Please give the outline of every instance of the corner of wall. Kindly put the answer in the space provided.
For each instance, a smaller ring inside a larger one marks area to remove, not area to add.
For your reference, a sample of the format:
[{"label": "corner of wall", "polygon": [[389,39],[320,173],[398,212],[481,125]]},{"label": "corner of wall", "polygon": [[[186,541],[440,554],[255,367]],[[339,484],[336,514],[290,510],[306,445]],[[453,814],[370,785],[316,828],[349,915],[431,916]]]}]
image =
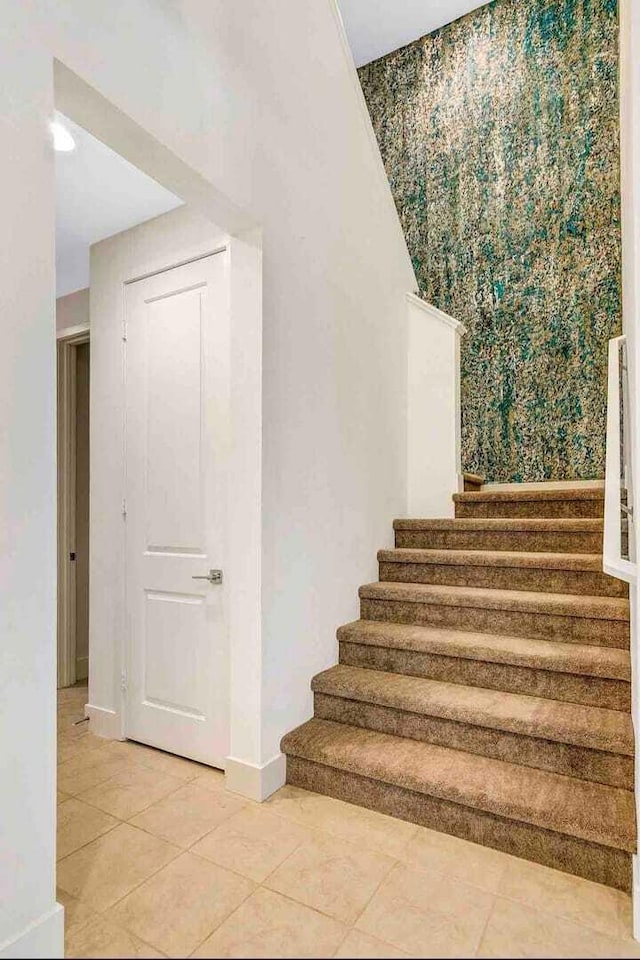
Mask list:
[{"label": "corner of wall", "polygon": [[252,800],[260,802],[264,801],[286,782],[286,759],[284,755],[279,753],[264,764],[254,764],[231,757],[227,758],[225,773],[226,777],[225,782],[226,789]]}]

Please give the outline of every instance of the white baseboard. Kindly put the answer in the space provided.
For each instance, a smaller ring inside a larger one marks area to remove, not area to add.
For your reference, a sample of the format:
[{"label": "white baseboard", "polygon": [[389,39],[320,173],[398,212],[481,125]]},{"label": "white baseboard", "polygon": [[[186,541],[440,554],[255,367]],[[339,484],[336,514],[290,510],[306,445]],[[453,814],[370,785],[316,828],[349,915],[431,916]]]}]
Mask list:
[{"label": "white baseboard", "polygon": [[278,754],[264,764],[257,765],[231,757],[227,757],[225,771],[225,788],[255,801],[261,802],[266,799],[284,784],[286,779],[286,757],[282,754]]},{"label": "white baseboard", "polygon": [[51,958],[57,960],[64,957],[64,911],[62,906],[57,903],[53,909],[34,921],[16,937],[0,944],[0,960],[23,960],[23,958]]},{"label": "white baseboard", "polygon": [[91,704],[85,704],[85,716],[89,716],[89,727],[92,733],[98,736],[109,739],[122,739],[121,719],[119,713],[110,709],[98,707]]}]

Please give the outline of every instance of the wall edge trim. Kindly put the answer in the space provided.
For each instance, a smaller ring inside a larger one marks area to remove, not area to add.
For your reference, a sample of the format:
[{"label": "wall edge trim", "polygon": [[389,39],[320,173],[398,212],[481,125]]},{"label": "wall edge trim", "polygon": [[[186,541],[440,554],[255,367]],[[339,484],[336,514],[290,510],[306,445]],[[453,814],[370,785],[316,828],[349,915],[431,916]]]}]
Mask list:
[{"label": "wall edge trim", "polygon": [[255,764],[229,756],[226,761],[225,772],[225,789],[261,803],[286,783],[286,759],[283,753],[279,753],[263,764]]},{"label": "wall edge trim", "polygon": [[430,319],[435,320],[453,329],[458,336],[463,336],[466,332],[466,327],[462,322],[453,317],[421,298],[416,294],[408,291],[405,296],[408,303],[424,312]]},{"label": "wall edge trim", "polygon": [[406,238],[395,204],[391,188],[371,119],[369,111],[359,78],[358,69],[355,63],[337,0],[329,0],[329,5],[336,27],[348,75],[358,106],[358,111],[361,117],[370,147],[377,174],[382,190],[382,194],[387,196],[391,205],[390,212],[395,219],[397,233],[404,250],[407,266],[417,286],[417,280]]}]

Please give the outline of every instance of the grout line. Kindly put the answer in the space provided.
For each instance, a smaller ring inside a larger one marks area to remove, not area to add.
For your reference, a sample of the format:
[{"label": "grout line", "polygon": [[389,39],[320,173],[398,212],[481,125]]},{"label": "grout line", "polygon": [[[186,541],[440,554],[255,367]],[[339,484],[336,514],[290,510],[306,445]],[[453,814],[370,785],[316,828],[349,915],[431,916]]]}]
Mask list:
[{"label": "grout line", "polygon": [[[575,925],[596,934],[613,939],[627,939],[631,942],[636,942],[631,934],[627,935],[618,931],[605,932],[601,929],[590,925],[588,922],[563,914],[556,913],[537,902],[519,899],[502,891],[497,897],[526,909],[538,911],[547,917]],[[631,897],[623,891],[572,874],[565,874],[572,879],[595,884],[624,897]],[[555,870],[544,865],[525,860],[526,864],[533,863],[537,866],[541,866],[547,869]],[[548,902],[551,898],[546,898],[544,903]],[[616,919],[619,914],[616,909]],[[561,873],[565,871],[555,871]]]},{"label": "grout line", "polygon": [[[239,902],[237,906],[233,909],[218,923],[206,935],[194,948],[188,955],[190,958],[195,953],[210,936],[222,927],[222,925],[234,915],[256,891],[260,887],[255,887]],[[249,878],[244,877],[245,880]]]},{"label": "grout line", "polygon": [[[56,856],[56,882],[57,880],[57,870],[58,864],[60,864],[92,843],[106,836],[123,823],[115,817],[116,822],[108,827],[105,831],[85,842],[62,857],[58,858]],[[92,807],[92,809],[97,809],[99,808]],[[75,896],[73,893],[69,895]],[[70,891],[64,891],[68,893]]]},{"label": "grout line", "polygon": [[[105,916],[131,894],[137,890],[177,859],[185,851],[166,841],[161,841],[157,837],[156,840],[174,848],[177,852],[165,863],[142,880],[134,885],[133,887],[120,897],[103,909],[99,909],[93,905],[92,901],[88,900],[82,901],[90,906],[101,916],[111,921],[111,917]],[[129,929],[120,924],[115,924],[120,926],[124,929]],[[119,825],[129,825],[123,822]]]},{"label": "grout line", "polygon": [[396,858],[391,858],[390,856],[391,862],[387,869],[383,874],[371,894],[367,899],[362,908],[358,913],[351,925],[354,929],[361,918],[369,904],[380,889],[391,873],[398,865],[402,866],[401,862]]},{"label": "grout line", "polygon": [[483,942],[490,921],[493,916],[495,910],[499,899],[499,895],[495,894],[493,896],[493,903],[488,911],[486,920],[483,926],[482,931],[478,939],[474,953],[474,958],[477,958]]},{"label": "grout line", "polygon": [[340,950],[342,948],[350,934],[355,929],[353,925],[346,927],[344,935],[341,939],[337,946],[332,955],[335,958]]}]

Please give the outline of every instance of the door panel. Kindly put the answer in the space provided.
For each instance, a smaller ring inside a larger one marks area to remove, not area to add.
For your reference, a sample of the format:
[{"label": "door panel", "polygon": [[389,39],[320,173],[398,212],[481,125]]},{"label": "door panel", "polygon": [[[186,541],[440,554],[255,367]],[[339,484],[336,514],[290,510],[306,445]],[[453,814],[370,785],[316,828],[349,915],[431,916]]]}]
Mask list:
[{"label": "door panel", "polygon": [[192,638],[197,637],[207,629],[204,622],[205,604],[203,596],[185,595],[145,591],[145,627],[143,659],[144,681],[143,697],[145,702],[200,719],[206,718],[206,688],[202,682],[206,678],[207,660],[201,656],[200,645],[192,643]]},{"label": "door panel", "polygon": [[193,290],[181,291],[148,304],[144,321],[145,325],[147,371],[147,439],[146,488],[147,550],[202,554],[204,529],[203,500],[202,416],[202,385],[201,328],[205,291],[200,287]]},{"label": "door panel", "polygon": [[224,568],[225,552],[224,508],[228,410],[228,367],[229,345],[224,254],[217,254],[126,285],[126,499],[128,652],[127,661],[127,737],[221,767],[228,752],[228,667],[225,586],[201,579],[212,568]]}]

